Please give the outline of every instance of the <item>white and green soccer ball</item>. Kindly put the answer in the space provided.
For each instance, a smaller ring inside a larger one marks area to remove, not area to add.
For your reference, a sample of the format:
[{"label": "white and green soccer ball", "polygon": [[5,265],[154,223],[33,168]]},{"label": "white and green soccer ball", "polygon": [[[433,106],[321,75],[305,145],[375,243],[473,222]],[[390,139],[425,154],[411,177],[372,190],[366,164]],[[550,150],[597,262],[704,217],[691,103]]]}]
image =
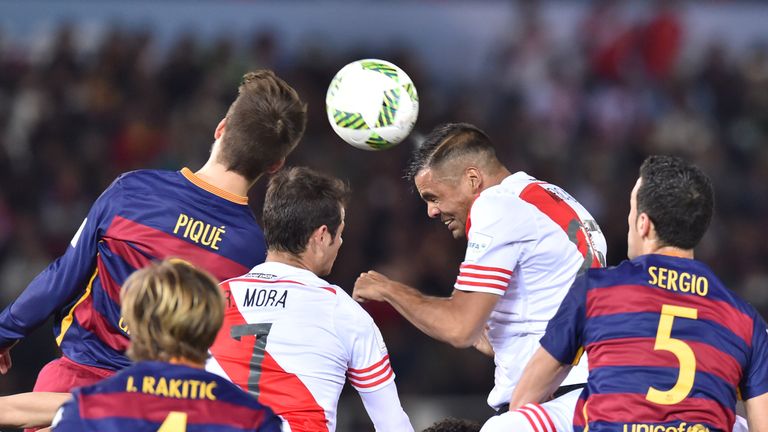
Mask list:
[{"label": "white and green soccer ball", "polygon": [[326,97],[326,108],[329,121],[335,132],[348,144],[364,150],[382,150],[387,149],[401,142],[411,131],[416,121],[418,113],[418,96],[414,85],[408,75],[397,66],[387,61],[375,59],[366,59],[353,62],[343,67],[334,77],[329,87]]}]

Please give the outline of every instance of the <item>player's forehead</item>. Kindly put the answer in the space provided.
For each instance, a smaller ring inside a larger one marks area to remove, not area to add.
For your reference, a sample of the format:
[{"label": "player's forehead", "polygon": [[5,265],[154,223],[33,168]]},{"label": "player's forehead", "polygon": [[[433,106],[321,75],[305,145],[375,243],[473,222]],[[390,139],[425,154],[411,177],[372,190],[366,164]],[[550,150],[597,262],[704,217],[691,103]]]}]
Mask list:
[{"label": "player's forehead", "polygon": [[446,177],[433,167],[425,167],[414,176],[414,184],[419,193],[422,197],[431,196],[437,196],[445,193],[448,186]]},{"label": "player's forehead", "polygon": [[640,187],[642,182],[642,178],[638,178],[631,192],[630,199],[631,202],[636,202],[638,191]]}]

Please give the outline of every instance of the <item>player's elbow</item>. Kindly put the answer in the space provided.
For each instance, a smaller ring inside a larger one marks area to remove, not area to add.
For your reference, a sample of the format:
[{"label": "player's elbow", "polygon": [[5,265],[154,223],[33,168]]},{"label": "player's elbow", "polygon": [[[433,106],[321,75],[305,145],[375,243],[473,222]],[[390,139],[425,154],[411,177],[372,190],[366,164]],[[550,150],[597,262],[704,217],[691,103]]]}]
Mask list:
[{"label": "player's elbow", "polygon": [[451,345],[456,348],[468,348],[473,346],[478,337],[475,332],[470,329],[464,328],[459,327],[451,330],[446,336],[445,341]]}]

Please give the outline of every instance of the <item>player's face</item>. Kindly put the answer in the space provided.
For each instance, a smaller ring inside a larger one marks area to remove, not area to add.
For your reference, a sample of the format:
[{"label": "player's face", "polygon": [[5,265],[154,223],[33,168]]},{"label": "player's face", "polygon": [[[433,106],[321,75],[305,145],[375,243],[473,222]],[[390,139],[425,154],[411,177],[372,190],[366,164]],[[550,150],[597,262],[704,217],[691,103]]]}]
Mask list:
[{"label": "player's face", "polygon": [[343,242],[342,235],[345,225],[345,209],[341,208],[341,222],[332,241],[327,246],[325,257],[323,264],[322,273],[318,276],[327,276],[331,271],[338,254],[340,248]]},{"label": "player's face", "polygon": [[419,172],[414,179],[415,185],[421,197],[427,203],[427,213],[430,218],[439,218],[452,234],[454,238],[458,239],[465,236],[466,223],[471,206],[475,198],[475,193],[461,177],[451,177],[431,168],[427,168]]},{"label": "player's face", "polygon": [[637,193],[641,183],[641,179],[638,179],[631,193],[630,200],[630,211],[628,217],[628,229],[627,242],[628,246],[627,255],[630,260],[640,255],[639,249],[640,241],[640,235],[637,228],[637,221],[638,217],[637,206]]}]

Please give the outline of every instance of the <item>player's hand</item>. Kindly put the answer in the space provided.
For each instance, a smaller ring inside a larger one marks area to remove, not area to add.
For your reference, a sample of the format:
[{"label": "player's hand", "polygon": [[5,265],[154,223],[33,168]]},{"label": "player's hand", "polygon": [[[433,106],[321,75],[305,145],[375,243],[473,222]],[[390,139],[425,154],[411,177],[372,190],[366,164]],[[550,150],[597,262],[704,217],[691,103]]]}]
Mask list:
[{"label": "player's hand", "polygon": [[10,354],[10,350],[14,346],[12,345],[5,348],[0,349],[0,374],[5,374],[11,369],[12,363]]},{"label": "player's hand", "polygon": [[355,283],[353,291],[353,297],[357,302],[372,301],[385,301],[383,294],[391,280],[385,276],[375,271],[370,271],[363,273],[361,273]]},{"label": "player's hand", "polygon": [[495,353],[491,345],[487,333],[489,328],[486,324],[480,336],[473,346],[479,351],[484,354],[490,357],[494,357]]}]

